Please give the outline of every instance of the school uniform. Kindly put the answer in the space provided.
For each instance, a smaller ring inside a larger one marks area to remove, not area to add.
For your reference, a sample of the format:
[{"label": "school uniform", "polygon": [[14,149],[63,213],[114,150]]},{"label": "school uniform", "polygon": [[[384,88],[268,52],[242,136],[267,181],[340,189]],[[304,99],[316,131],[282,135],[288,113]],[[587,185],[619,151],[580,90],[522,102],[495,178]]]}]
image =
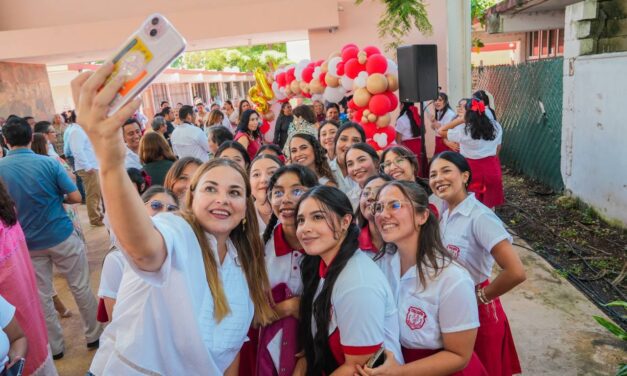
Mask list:
[{"label": "school uniform", "polygon": [[[444,151],[450,151],[451,149],[444,143],[442,138],[437,134],[437,130],[436,128],[435,145],[434,156]],[[451,109],[447,107],[447,110],[438,121],[441,125],[445,125],[452,122],[458,115]]]},{"label": "school uniform", "polygon": [[368,225],[361,228],[360,233],[358,239],[359,249],[365,252],[369,257],[374,258],[378,254],[379,250],[373,243],[371,234]]},{"label": "school uniform", "polygon": [[[426,286],[421,283],[416,266],[411,267],[402,277],[400,256],[396,250],[386,252],[377,262],[387,279],[394,295],[398,310],[398,318],[400,329],[400,342],[402,347],[403,357],[406,364],[435,354],[443,349],[442,333],[453,333],[473,329],[479,327],[479,319],[473,283],[467,271],[457,263],[451,262],[442,269],[438,275],[433,275],[433,268],[427,268],[427,282]],[[473,354],[466,368],[453,375],[471,375],[484,376],[488,375],[476,354]]]},{"label": "school uniform", "polygon": [[[246,338],[246,333],[253,319],[254,309],[245,275],[238,260],[237,251],[231,241],[227,240],[227,252],[222,264],[218,266],[218,272],[231,312],[219,322],[215,321],[213,298],[206,280],[202,251],[191,226],[181,217],[168,213],[162,213],[152,218],[154,225],[163,237],[167,252],[166,259],[158,272],[141,271],[130,259],[123,276],[112,321],[105,330],[100,339],[100,347],[93,360],[89,371],[95,375],[131,375],[222,374],[233,362]],[[206,233],[214,258],[218,259],[216,238]]]},{"label": "school uniform", "polygon": [[348,176],[343,176],[342,172],[339,166],[336,158],[328,162],[330,167],[338,184],[338,189],[344,192],[349,199],[352,206],[354,212],[359,208],[359,201],[361,193],[361,189],[358,183]]},{"label": "school uniform", "polygon": [[[392,351],[397,359],[402,359],[399,341],[399,326],[397,318],[397,309],[391,290],[383,273],[365,252],[358,249],[348,261],[336,280],[331,295],[331,321],[328,327],[328,341],[332,354],[338,365],[344,364],[346,355],[363,355],[376,352],[382,345],[388,350]],[[328,267],[322,260],[319,269],[320,281],[313,300],[318,297],[325,283]],[[316,335],[316,328],[315,321],[312,317],[312,333]]]},{"label": "school uniform", "polygon": [[466,159],[470,166],[472,174],[472,180],[469,186],[469,191],[475,192],[479,201],[491,208],[505,203],[502,180],[502,174],[500,162],[497,156],[497,147],[502,143],[502,129],[497,122],[492,122],[496,131],[496,135],[495,140],[473,139],[463,124],[455,128],[448,131],[447,136],[449,140],[460,144],[460,152]]},{"label": "school uniform", "polygon": [[[294,317],[290,316],[279,320],[267,326],[261,328],[259,335],[259,341],[257,357],[257,375],[292,375],[296,364],[296,355],[300,350],[298,344],[298,327],[299,321]],[[303,285],[300,270],[300,264],[304,254],[303,249],[292,249],[284,238],[282,224],[278,224],[275,228],[265,247],[265,261],[274,303],[277,304],[283,301],[302,294]]]},{"label": "school uniform", "polygon": [[128,263],[120,250],[116,247],[112,247],[110,251],[105,257],[101,273],[100,284],[98,290],[98,294],[99,300],[97,316],[98,321],[105,323],[111,320],[107,313],[103,298],[117,299],[117,295],[120,287],[124,271]]},{"label": "school uniform", "polygon": [[[448,204],[444,204],[440,221],[440,228],[444,245],[462,266],[467,269],[476,287],[483,287],[488,285],[494,262],[491,252],[495,245],[504,240],[511,243],[513,239],[504,227],[500,219],[488,208],[477,200],[472,192],[467,198],[454,209],[452,213],[448,211]],[[475,345],[475,351],[490,375],[510,375],[520,373],[521,369],[508,321],[499,298],[495,298],[488,304],[478,304],[480,324]]]}]

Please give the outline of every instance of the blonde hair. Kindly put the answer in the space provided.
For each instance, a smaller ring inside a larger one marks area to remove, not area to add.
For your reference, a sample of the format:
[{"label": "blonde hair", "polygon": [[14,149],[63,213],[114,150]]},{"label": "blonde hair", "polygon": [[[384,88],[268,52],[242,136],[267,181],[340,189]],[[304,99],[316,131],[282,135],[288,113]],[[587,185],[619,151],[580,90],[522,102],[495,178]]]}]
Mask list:
[{"label": "blonde hair", "polygon": [[229,237],[237,251],[237,256],[246,277],[251,297],[255,308],[254,323],[260,325],[266,325],[276,320],[276,315],[270,304],[271,290],[265,266],[264,253],[264,247],[261,241],[255,209],[251,194],[251,188],[246,172],[236,163],[226,159],[216,158],[201,165],[192,178],[190,188],[186,193],[185,202],[185,207],[181,212],[183,217],[192,227],[201,248],[207,282],[213,297],[214,305],[214,318],[219,322],[231,312],[222,283],[219,278],[217,261],[214,256],[204,231],[191,209],[194,198],[194,192],[201,177],[213,168],[224,166],[234,169],[241,175],[246,187],[246,206],[245,223],[241,223],[232,230]]}]

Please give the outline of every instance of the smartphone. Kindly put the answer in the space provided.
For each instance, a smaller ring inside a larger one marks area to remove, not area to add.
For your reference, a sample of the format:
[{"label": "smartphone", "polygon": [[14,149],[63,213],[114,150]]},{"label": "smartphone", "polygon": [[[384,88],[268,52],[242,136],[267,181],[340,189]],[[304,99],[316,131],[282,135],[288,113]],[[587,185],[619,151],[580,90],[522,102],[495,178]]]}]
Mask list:
[{"label": "smartphone", "polygon": [[382,345],[375,353],[367,362],[365,366],[369,368],[376,368],[380,366],[385,362],[386,358],[385,351],[385,349]]},{"label": "smartphone", "polygon": [[122,74],[126,77],[125,82],[110,105],[109,116],[115,112],[135,98],[165,69],[185,50],[186,41],[167,19],[162,15],[157,13],[149,16],[142,24],[129,38],[109,61],[113,62],[114,70],[106,82]]},{"label": "smartphone", "polygon": [[20,376],[22,375],[25,362],[25,359],[22,358],[17,362],[10,368],[4,370],[1,374],[1,376]]}]

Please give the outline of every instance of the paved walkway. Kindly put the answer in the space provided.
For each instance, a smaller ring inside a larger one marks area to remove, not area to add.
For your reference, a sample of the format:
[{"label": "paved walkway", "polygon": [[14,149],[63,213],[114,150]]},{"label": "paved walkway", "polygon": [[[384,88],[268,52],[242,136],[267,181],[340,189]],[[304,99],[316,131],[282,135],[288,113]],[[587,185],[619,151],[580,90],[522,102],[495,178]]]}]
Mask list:
[{"label": "paved walkway", "polygon": [[[508,315],[518,350],[524,374],[529,375],[614,375],[617,363],[627,361],[627,348],[602,328],[592,319],[592,315],[605,316],[590,301],[567,281],[554,272],[550,265],[537,255],[521,247],[516,247],[527,270],[528,281],[501,299]],[[55,362],[61,376],[82,376],[87,371],[94,352],[87,350],[83,334],[83,327],[75,303],[64,279],[56,275],[55,284],[60,297],[75,314],[70,318],[62,319],[66,344],[65,358]],[[103,227],[91,228],[87,220],[85,206],[80,206],[80,213],[88,244],[88,253],[93,292],[96,292],[99,281],[102,261],[108,249],[108,235]],[[516,243],[525,244],[522,240],[516,238]]]}]

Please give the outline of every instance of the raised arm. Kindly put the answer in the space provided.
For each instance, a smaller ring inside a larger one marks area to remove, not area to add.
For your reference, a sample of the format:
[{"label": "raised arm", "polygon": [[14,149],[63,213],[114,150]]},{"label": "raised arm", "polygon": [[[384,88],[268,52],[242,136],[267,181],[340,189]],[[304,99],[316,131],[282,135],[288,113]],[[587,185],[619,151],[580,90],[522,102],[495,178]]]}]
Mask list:
[{"label": "raised arm", "polygon": [[100,178],[102,194],[112,228],[123,249],[139,269],[147,271],[158,271],[165,260],[167,253],[164,241],[161,235],[155,228],[134,185],[128,176],[124,167],[125,147],[122,136],[122,126],[125,120],[131,117],[140,104],[140,100],[136,99],[123,107],[110,117],[107,116],[109,105],[124,82],[123,78],[117,77],[103,87],[106,79],[111,73],[113,68],[112,63],[107,63],[95,72],[84,72],[72,81],[72,91],[77,108],[78,122],[87,134],[93,145],[95,153],[100,165]]}]

